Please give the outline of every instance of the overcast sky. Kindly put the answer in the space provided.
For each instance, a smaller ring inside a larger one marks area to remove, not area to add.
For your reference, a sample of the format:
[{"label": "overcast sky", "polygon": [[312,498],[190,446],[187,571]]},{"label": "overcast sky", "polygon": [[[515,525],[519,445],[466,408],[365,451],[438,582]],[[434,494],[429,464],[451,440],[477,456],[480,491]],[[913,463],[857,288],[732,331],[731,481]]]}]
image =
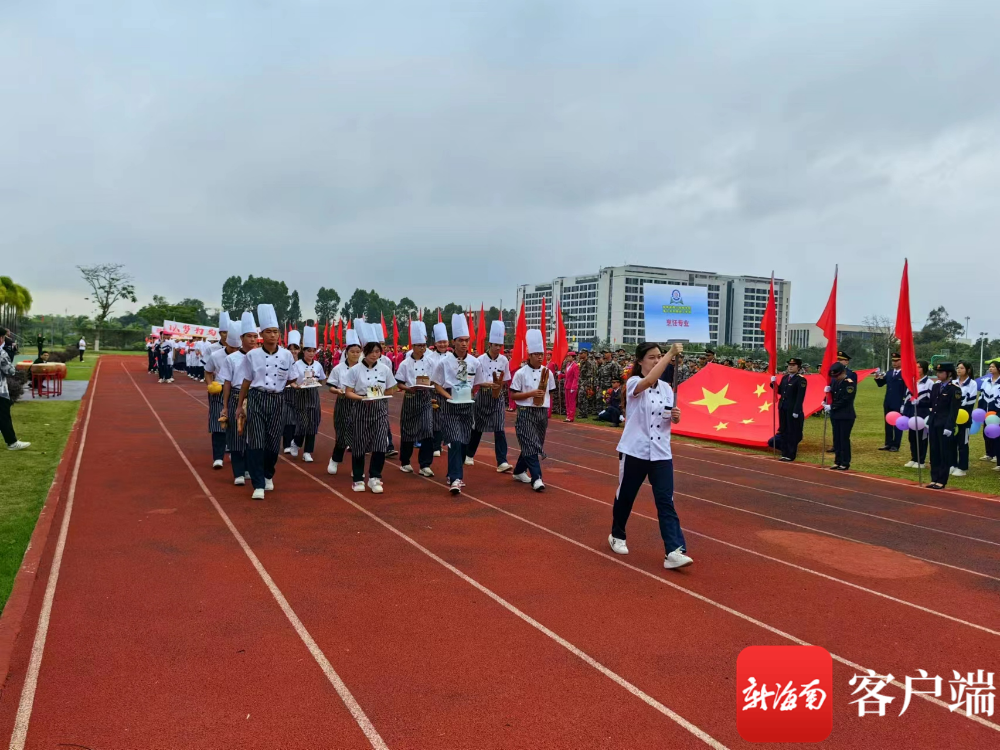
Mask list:
[{"label": "overcast sky", "polygon": [[0,16],[0,271],[32,289],[36,312],[89,312],[76,264],[123,262],[136,277],[141,304],[155,294],[219,304],[223,279],[232,274],[273,276],[299,290],[307,316],[321,284],[348,296],[357,285],[424,305],[513,302],[517,285],[628,262],[792,279],[792,322],[815,322],[839,261],[841,322],[854,323],[871,312],[894,316],[903,257],[910,257],[915,320],[937,305],[1000,337],[995,307],[1000,223],[999,3],[994,0],[854,0],[673,2],[669,0],[404,0],[365,3],[294,0],[75,2],[4,0]]}]

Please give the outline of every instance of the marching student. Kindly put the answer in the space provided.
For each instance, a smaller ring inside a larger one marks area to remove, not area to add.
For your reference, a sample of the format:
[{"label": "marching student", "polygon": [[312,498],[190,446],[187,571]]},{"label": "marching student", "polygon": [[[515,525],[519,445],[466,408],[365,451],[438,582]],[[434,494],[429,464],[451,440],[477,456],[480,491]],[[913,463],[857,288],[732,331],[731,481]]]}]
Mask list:
[{"label": "marching student", "polygon": [[[969,466],[969,443],[970,429],[972,425],[971,419],[967,419],[963,424],[958,424],[953,441],[954,445],[954,455],[950,474],[954,476],[966,476]],[[960,361],[957,366],[957,384],[961,390],[962,396],[961,408],[966,410],[970,416],[977,403],[979,395],[979,388],[975,378],[973,366],[967,361]]]},{"label": "marching student", "polygon": [[[361,326],[359,330],[359,336],[364,345],[362,360],[349,369],[343,383],[346,397],[355,403],[350,445],[352,456],[352,491],[365,492],[365,454],[371,453],[368,470],[368,488],[375,494],[383,493],[382,472],[389,444],[389,416],[386,396],[397,386],[391,368],[380,362],[382,347],[374,337],[374,331]],[[365,340],[371,335],[373,340]]]},{"label": "marching student", "polygon": [[238,349],[241,344],[238,333],[234,338],[232,346],[227,340],[222,343],[226,346],[210,352],[205,359],[204,376],[207,381],[207,396],[209,405],[208,426],[211,437],[213,460],[213,469],[219,469],[223,468],[226,449],[226,423],[219,420],[225,408],[225,402],[223,397],[224,379],[219,379],[217,374],[222,367],[226,357]]},{"label": "marching student", "polygon": [[[449,342],[447,328],[443,321],[433,325],[434,347],[428,349],[426,354],[433,373],[442,359],[447,353]],[[434,432],[432,444],[434,457],[440,457],[443,442],[441,422],[442,411],[441,407],[446,401],[435,391],[432,396],[433,422]]]},{"label": "marching student", "polygon": [[432,376],[432,382],[443,402],[441,406],[441,426],[442,438],[448,445],[448,470],[447,479],[450,493],[458,495],[464,485],[464,461],[468,444],[471,438],[474,419],[475,402],[470,395],[479,365],[478,359],[468,354],[469,340],[468,321],[463,313],[454,313],[452,319],[453,352],[448,352],[441,357]]},{"label": "marching student", "polygon": [[[930,411],[930,398],[933,381],[928,374],[929,366],[927,360],[919,360],[917,364],[918,376],[917,389],[918,393],[916,403],[911,399],[908,388],[904,400],[901,414],[911,419],[922,418],[926,421]],[[903,467],[910,468],[925,468],[926,458],[928,447],[928,438],[923,434],[924,430],[909,429],[908,437],[911,459]]]},{"label": "marching student", "polygon": [[148,373],[153,373],[156,368],[156,356],[155,352],[156,344],[152,337],[146,339],[145,345],[148,359]]},{"label": "marching student", "polygon": [[227,336],[227,345],[238,345],[240,347],[224,358],[218,368],[217,376],[223,383],[223,401],[225,406],[220,419],[226,426],[226,444],[234,477],[234,485],[243,486],[249,477],[246,462],[247,437],[245,429],[240,428],[238,404],[241,386],[244,380],[251,377],[247,368],[246,354],[257,347],[258,343],[257,327],[252,313],[244,312],[240,321],[232,321]]},{"label": "marching student", "polygon": [[948,481],[952,459],[955,454],[953,442],[957,423],[957,417],[963,398],[962,389],[954,382],[957,376],[954,364],[947,362],[941,362],[936,366],[937,380],[932,386],[930,398],[930,413],[927,420],[929,434],[931,473],[931,482],[927,487],[933,489],[944,489]]},{"label": "marching student", "polygon": [[788,360],[787,371],[775,387],[775,376],[771,376],[771,387],[775,388],[780,399],[778,404],[779,430],[781,435],[782,455],[780,460],[788,462],[794,461],[797,455],[797,448],[803,437],[804,415],[803,406],[807,388],[807,380],[800,372],[803,360],[796,358]]},{"label": "marching student", "polygon": [[322,417],[320,387],[327,377],[320,362],[316,358],[317,328],[306,326],[302,333],[302,349],[292,371],[296,393],[296,412],[295,445],[303,449],[303,461],[309,463],[313,462],[312,454],[315,446],[315,439]]},{"label": "marching student", "polygon": [[839,360],[830,367],[829,375],[831,379],[830,391],[832,400],[830,404],[824,404],[824,410],[829,414],[833,436],[835,456],[834,463],[829,469],[845,471],[849,469],[852,457],[850,437],[856,418],[854,403],[856,392],[856,382],[848,376],[849,369]]},{"label": "marching student", "polygon": [[345,342],[346,348],[343,356],[331,372],[327,380],[330,392],[336,395],[336,403],[334,411],[335,445],[327,470],[328,474],[334,475],[338,473],[338,468],[350,443],[350,433],[356,408],[355,402],[346,397],[344,384],[349,370],[360,361],[362,350],[359,337],[356,329],[348,329],[345,334]]},{"label": "marching student", "polygon": [[[903,406],[907,389],[901,370],[901,358],[899,353],[892,353],[891,358],[891,370],[885,373],[877,373],[875,377],[876,386],[886,388],[883,404],[884,415],[894,412],[900,412]],[[902,432],[892,425],[884,421],[884,427],[885,441],[883,446],[877,449],[892,452],[898,452],[902,437]]]},{"label": "marching student", "polygon": [[540,492],[545,490],[539,457],[544,455],[543,451],[552,393],[556,387],[556,377],[542,364],[545,353],[541,330],[529,329],[526,334],[528,357],[528,366],[520,368],[514,375],[510,384],[510,390],[518,407],[515,425],[515,433],[520,446],[520,453],[514,469],[513,478],[518,481],[531,484],[534,490]]},{"label": "marching student", "polygon": [[[392,359],[386,354],[385,339],[385,334],[380,323],[370,323],[371,339],[378,342],[383,352],[379,362],[387,367],[391,373],[395,373],[396,370]],[[398,455],[398,451],[394,448],[393,438],[390,424],[389,441],[389,447],[385,457],[390,458]]]},{"label": "marching student", "polygon": [[505,431],[506,400],[503,396],[503,386],[510,383],[512,378],[507,357],[500,353],[504,342],[505,328],[503,321],[497,320],[491,324],[488,351],[478,357],[478,366],[474,383],[476,404],[473,430],[467,449],[465,465],[474,465],[474,458],[484,432],[490,431],[493,435],[495,456],[497,464],[497,472],[502,473],[513,470],[507,459],[508,446]]},{"label": "marching student", "polygon": [[176,342],[172,341],[170,332],[165,330],[161,331],[159,361],[160,361],[159,372],[159,383],[174,383],[173,373],[174,351]]},{"label": "marching student", "polygon": [[[978,407],[986,412],[995,411],[1000,407],[1000,363],[993,361],[988,364],[987,372],[981,383],[980,399]],[[984,438],[986,453],[980,460],[997,462],[997,458],[1000,453],[1000,439],[986,437],[984,432]]]},{"label": "marching student", "polygon": [[660,532],[665,548],[664,569],[674,569],[690,565],[694,561],[686,553],[686,544],[673,501],[674,488],[671,443],[671,425],[681,422],[681,412],[674,404],[674,394],[670,384],[660,379],[667,366],[683,349],[682,344],[674,344],[666,355],[662,355],[657,344],[645,341],[637,346],[630,374],[625,387],[627,420],[617,448],[619,456],[619,484],[614,503],[612,529],[607,542],[616,554],[628,554],[626,539],[626,526],[639,490],[646,479],[650,482],[657,511]]},{"label": "marching student", "polygon": [[[293,380],[289,380],[283,394],[284,398],[284,424],[282,432],[282,444],[284,454],[290,454],[294,457],[298,457],[298,447],[294,439],[296,427],[296,392],[293,387]],[[291,353],[293,362],[298,359],[301,348],[301,332],[292,329],[287,335],[287,349]]]},{"label": "marching student", "polygon": [[411,458],[415,444],[419,443],[418,462],[420,475],[427,477],[435,476],[431,466],[433,459],[433,425],[432,390],[429,386],[432,369],[427,353],[425,324],[421,321],[410,321],[410,331],[409,336],[411,355],[400,362],[395,377],[398,387],[404,394],[400,417],[401,442],[400,447],[400,469],[405,473],[413,473]]},{"label": "marching student", "polygon": [[280,449],[285,416],[283,392],[293,363],[290,351],[279,346],[279,330],[277,316],[272,304],[259,304],[257,310],[263,344],[247,353],[246,371],[240,391],[237,418],[244,422],[247,438],[247,462],[254,490],[251,499],[263,500],[265,491],[274,490],[273,479]]}]

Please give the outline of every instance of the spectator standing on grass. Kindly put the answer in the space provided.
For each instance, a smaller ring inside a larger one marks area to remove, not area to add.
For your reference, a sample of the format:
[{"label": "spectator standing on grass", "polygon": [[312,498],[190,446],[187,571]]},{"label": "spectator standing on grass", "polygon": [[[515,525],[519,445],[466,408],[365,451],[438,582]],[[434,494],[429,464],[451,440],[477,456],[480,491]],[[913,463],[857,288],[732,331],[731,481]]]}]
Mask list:
[{"label": "spectator standing on grass", "polygon": [[37,341],[36,341],[38,353],[39,358],[41,356],[44,346],[44,337],[40,332],[37,336]]},{"label": "spectator standing on grass", "polygon": [[78,343],[79,357],[79,361],[83,361],[84,357],[84,353],[86,349],[86,342],[84,337],[81,337]]},{"label": "spectator standing on grass", "polygon": [[[969,466],[969,445],[970,429],[972,424],[971,419],[967,419],[963,424],[958,424],[955,431],[953,451],[954,455],[950,472],[952,476],[966,476]],[[979,394],[979,387],[975,377],[973,366],[967,361],[960,361],[956,368],[957,378],[956,382],[962,393],[961,408],[966,410],[970,416],[977,403]]]},{"label": "spectator standing on grass", "polygon": [[[930,411],[930,402],[933,379],[928,375],[929,365],[926,360],[919,360],[917,364],[918,376],[917,388],[918,394],[916,403],[912,401],[908,389],[901,413],[911,419],[922,418],[926,421]],[[926,457],[928,448],[928,438],[923,434],[923,430],[908,429],[911,460],[903,466],[909,468],[925,468]]]},{"label": "spectator standing on grass", "polygon": [[[980,397],[978,407],[987,412],[996,411],[1000,402],[1000,363],[994,361],[989,363],[987,372],[982,381],[980,388]],[[984,432],[984,438],[986,453],[980,460],[997,463],[997,458],[1000,453],[1000,440],[993,438],[986,437]]]},{"label": "spectator standing on grass", "polygon": [[[883,401],[884,416],[901,410],[907,390],[901,370],[900,353],[894,353],[891,357],[891,370],[885,373],[877,373],[875,377],[876,386],[886,389]],[[885,438],[884,445],[877,450],[898,452],[901,443],[902,431],[897,429],[894,425],[884,422],[884,432]]]},{"label": "spectator standing on grass", "polygon": [[29,447],[31,443],[18,440],[12,423],[11,412],[12,400],[8,380],[16,375],[16,371],[7,352],[6,339],[8,332],[6,328],[0,327],[0,340],[5,344],[0,350],[0,431],[8,450],[22,450]]}]

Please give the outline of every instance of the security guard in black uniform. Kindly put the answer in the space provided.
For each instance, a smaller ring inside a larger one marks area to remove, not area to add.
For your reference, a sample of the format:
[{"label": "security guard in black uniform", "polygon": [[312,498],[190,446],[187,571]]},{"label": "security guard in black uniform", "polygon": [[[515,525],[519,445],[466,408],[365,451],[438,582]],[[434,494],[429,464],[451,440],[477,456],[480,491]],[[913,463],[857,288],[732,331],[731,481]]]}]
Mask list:
[{"label": "security guard in black uniform", "polygon": [[953,444],[958,414],[963,398],[961,389],[954,381],[957,377],[955,366],[948,362],[941,362],[936,367],[938,379],[933,385],[931,391],[931,408],[927,420],[931,469],[931,482],[927,488],[944,489],[948,480],[954,451]]},{"label": "security guard in black uniform", "polygon": [[854,403],[857,386],[856,381],[848,376],[849,369],[840,361],[831,366],[829,375],[832,379],[831,386],[832,403],[824,406],[824,410],[829,414],[833,435],[835,458],[832,470],[848,470],[851,462],[851,446],[850,437],[856,418]]},{"label": "security guard in black uniform", "polygon": [[[849,365],[851,359],[850,355],[843,351],[838,351],[837,356],[837,363],[841,364],[845,367],[846,373],[846,378],[854,382],[856,388],[858,380],[854,372]],[[827,453],[835,453],[835,447],[827,449]],[[837,465],[836,460],[831,468],[835,469]]]},{"label": "security guard in black uniform", "polygon": [[[788,361],[787,372],[777,385],[777,391],[780,398],[778,414],[779,420],[779,430],[781,437],[782,455],[780,460],[789,462],[796,458],[798,444],[802,441],[804,420],[803,406],[807,387],[807,380],[800,372],[802,365],[801,359],[793,358]],[[775,388],[774,377],[770,387]]]}]

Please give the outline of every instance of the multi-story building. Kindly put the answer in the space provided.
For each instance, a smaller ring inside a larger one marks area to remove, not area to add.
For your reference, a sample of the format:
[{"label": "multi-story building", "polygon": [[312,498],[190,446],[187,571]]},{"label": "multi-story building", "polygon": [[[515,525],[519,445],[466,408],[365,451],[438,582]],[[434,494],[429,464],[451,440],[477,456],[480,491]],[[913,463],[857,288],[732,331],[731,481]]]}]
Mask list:
[{"label": "multi-story building", "polygon": [[[645,339],[644,288],[647,282],[708,287],[710,342],[699,343],[732,345],[750,349],[763,346],[763,335],[759,327],[767,301],[770,279],[765,277],[724,275],[708,272],[628,265],[600,269],[597,273],[570,277],[559,277],[547,283],[519,286],[517,292],[517,310],[524,301],[528,328],[540,326],[541,301],[545,298],[549,341],[554,329],[554,302],[560,304],[569,341],[608,340],[613,345],[639,343]],[[775,279],[779,347],[786,348],[791,281]]]}]

